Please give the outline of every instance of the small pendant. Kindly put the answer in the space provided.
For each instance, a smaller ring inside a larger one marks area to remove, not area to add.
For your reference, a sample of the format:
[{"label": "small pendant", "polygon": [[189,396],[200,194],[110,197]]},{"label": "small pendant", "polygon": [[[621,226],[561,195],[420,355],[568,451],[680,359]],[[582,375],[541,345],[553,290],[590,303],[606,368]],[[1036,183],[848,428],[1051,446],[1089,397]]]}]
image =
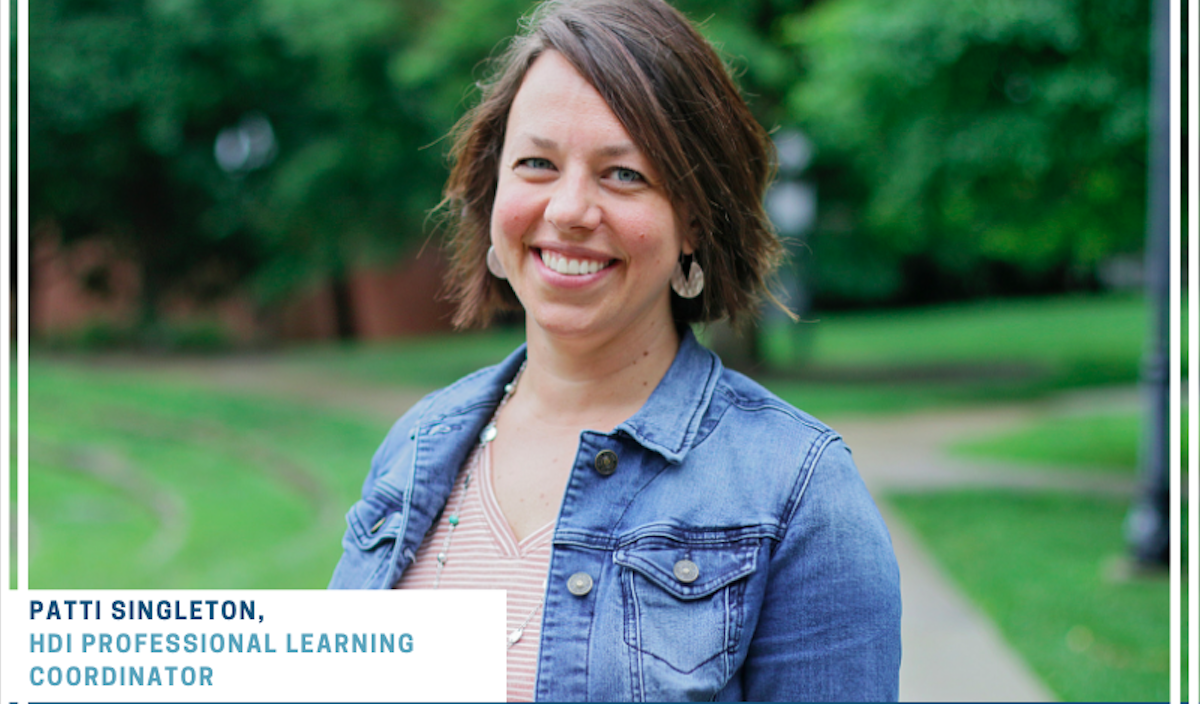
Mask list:
[{"label": "small pendant", "polygon": [[507,643],[508,643],[507,648],[511,649],[516,643],[520,641],[523,636],[524,628],[518,628],[512,631],[508,634]]}]

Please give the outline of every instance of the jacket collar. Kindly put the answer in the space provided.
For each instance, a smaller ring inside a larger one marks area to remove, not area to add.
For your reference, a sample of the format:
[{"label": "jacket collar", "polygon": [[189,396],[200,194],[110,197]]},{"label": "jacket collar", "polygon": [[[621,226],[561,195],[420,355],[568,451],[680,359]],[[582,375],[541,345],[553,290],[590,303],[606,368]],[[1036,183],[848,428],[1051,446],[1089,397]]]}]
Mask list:
[{"label": "jacket collar", "polygon": [[719,357],[699,344],[689,326],[681,337],[680,346],[672,365],[642,408],[632,417],[618,426],[616,432],[623,431],[646,448],[659,454],[672,463],[681,463],[698,434],[701,422],[709,406],[722,370]]},{"label": "jacket collar", "polygon": [[[691,329],[687,328],[681,337],[679,349],[671,366],[642,408],[633,416],[615,428],[614,433],[627,435],[647,449],[659,454],[672,463],[681,463],[697,435],[722,371],[720,359],[697,341]],[[475,411],[478,430],[485,424],[491,412],[504,393],[504,385],[511,381],[526,357],[526,345],[521,345],[500,364],[484,369],[457,382],[447,389],[439,408],[434,408],[434,420]]]}]

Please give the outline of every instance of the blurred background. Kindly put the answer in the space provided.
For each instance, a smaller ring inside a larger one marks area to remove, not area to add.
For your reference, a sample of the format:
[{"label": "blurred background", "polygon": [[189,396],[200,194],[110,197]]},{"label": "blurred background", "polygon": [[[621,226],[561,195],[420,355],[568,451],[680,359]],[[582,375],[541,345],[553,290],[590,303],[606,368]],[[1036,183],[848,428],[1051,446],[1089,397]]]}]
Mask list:
[{"label": "blurred background", "polygon": [[[778,285],[803,322],[770,315],[741,338],[716,325],[699,332],[727,361],[843,432],[893,532],[905,584],[905,657],[901,695],[907,700],[1167,700],[1169,589],[1162,564],[1166,448],[1153,430],[1165,407],[1164,271],[1155,267],[1147,195],[1166,192],[1152,177],[1155,148],[1181,149],[1153,131],[1154,19],[1169,7],[1149,0],[740,0],[678,0],[723,54],[779,148],[780,179],[768,195],[769,209],[792,254]],[[430,216],[447,172],[445,134],[475,98],[486,64],[531,6],[527,0],[40,0],[30,6],[31,163],[30,585],[35,588],[321,588],[338,558],[345,513],[389,424],[425,393],[501,358],[523,340],[520,326],[453,335],[440,291],[445,262]]]}]

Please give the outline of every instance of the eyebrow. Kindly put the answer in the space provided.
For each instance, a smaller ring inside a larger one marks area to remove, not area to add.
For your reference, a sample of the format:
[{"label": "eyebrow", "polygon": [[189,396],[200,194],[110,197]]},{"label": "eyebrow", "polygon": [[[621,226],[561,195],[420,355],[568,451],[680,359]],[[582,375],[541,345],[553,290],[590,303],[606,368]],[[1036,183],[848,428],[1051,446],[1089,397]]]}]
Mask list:
[{"label": "eyebrow", "polygon": [[[630,141],[616,144],[604,146],[598,152],[599,156],[611,158],[628,155],[639,151]],[[549,150],[553,150],[557,149],[558,145],[555,141],[532,135],[525,135],[533,144],[539,148]]]}]

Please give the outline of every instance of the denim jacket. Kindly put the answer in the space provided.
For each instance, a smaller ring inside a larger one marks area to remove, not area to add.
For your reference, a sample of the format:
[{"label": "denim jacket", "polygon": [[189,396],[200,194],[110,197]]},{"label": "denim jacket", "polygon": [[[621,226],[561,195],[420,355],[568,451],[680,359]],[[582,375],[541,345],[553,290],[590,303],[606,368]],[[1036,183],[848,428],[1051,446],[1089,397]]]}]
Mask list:
[{"label": "denim jacket", "polygon": [[[901,645],[899,576],[889,534],[839,435],[740,374],[728,370],[687,332],[669,371],[640,411],[609,433],[582,431],[554,533],[544,605],[535,694],[542,701],[825,700],[897,700]],[[456,475],[525,356],[523,347],[498,366],[483,369],[422,400],[397,422],[376,454],[360,500],[348,512],[343,554],[329,588],[389,588],[396,582],[443,509]],[[591,589],[568,589],[568,580],[583,573],[591,578]]]}]

